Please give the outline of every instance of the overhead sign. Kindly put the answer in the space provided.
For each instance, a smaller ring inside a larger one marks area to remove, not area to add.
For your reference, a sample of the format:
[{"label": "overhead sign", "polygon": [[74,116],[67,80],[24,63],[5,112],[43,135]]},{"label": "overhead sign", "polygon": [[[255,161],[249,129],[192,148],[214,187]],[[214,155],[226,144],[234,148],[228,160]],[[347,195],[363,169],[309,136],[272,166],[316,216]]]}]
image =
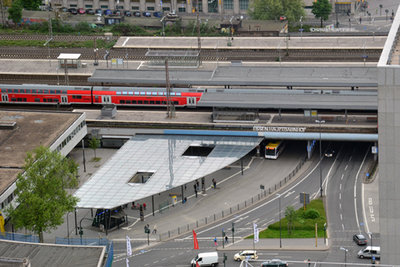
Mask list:
[{"label": "overhead sign", "polygon": [[306,131],[306,127],[283,127],[265,126],[253,126],[253,131],[268,132],[304,132]]}]

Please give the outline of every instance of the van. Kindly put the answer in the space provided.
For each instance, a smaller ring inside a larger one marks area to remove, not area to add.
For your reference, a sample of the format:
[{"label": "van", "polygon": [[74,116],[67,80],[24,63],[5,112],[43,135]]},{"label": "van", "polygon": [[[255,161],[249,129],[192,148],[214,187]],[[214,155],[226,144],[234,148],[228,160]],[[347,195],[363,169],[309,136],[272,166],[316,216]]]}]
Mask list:
[{"label": "van", "polygon": [[196,261],[199,265],[200,266],[217,266],[218,264],[218,253],[216,252],[206,252],[202,253],[199,253],[196,257],[192,259],[191,264],[192,267],[196,267]]},{"label": "van", "polygon": [[358,252],[358,257],[361,258],[370,258],[375,257],[375,259],[380,259],[380,247],[376,246],[367,246],[366,248],[362,249]]},{"label": "van", "polygon": [[258,258],[257,252],[254,250],[245,250],[235,254],[234,256],[234,260],[236,261],[253,260],[257,260]]}]

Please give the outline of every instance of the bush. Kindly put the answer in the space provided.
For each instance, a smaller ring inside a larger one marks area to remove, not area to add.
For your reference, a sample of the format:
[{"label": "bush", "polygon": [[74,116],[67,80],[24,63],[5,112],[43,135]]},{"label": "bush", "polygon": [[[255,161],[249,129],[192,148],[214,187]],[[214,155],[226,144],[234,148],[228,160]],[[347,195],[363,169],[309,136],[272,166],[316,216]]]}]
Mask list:
[{"label": "bush", "polygon": [[308,209],[304,214],[304,218],[309,219],[316,219],[320,217],[320,213],[315,209]]}]

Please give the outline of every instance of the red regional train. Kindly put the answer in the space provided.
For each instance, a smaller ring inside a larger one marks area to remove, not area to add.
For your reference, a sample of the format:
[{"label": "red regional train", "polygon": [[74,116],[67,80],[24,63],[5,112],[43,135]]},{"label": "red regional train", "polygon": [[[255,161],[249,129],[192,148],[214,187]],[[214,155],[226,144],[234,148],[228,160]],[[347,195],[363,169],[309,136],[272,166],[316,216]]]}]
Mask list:
[{"label": "red regional train", "polygon": [[[39,104],[54,105],[58,104],[62,105],[81,104],[114,104],[120,106],[165,106],[167,102],[166,88],[149,88],[127,87],[107,87],[85,86],[28,85],[0,85],[1,97],[1,103],[16,104]],[[200,99],[204,91],[203,89],[174,88],[170,94],[170,98],[174,105],[178,107],[195,107],[197,103]]]}]

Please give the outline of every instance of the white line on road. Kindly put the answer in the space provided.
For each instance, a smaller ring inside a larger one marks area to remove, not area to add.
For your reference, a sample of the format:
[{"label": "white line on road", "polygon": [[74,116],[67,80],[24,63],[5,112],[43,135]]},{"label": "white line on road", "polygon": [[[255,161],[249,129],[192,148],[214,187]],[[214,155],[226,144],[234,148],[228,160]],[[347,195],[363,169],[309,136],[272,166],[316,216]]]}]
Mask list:
[{"label": "white line on road", "polygon": [[344,174],[342,174],[341,179],[342,181],[344,177]]},{"label": "white line on road", "polygon": [[341,192],[342,189],[342,184],[340,182],[340,187],[339,188]]},{"label": "white line on road", "polygon": [[344,170],[347,170],[348,166],[348,164],[346,165]]},{"label": "white line on road", "polygon": [[[365,154],[362,162],[356,175],[355,181],[354,184],[354,201],[355,213],[356,221],[359,232],[361,232],[360,227],[357,211],[357,205],[356,201],[357,193],[357,182],[359,174],[364,163],[367,155],[369,151],[369,146]],[[362,206],[362,210],[364,218],[365,218],[364,203],[363,199],[361,200]],[[365,223],[366,229],[368,229],[368,225],[366,219],[364,223]],[[368,230],[367,232],[369,232]]]},{"label": "white line on road", "polygon": [[343,220],[343,217],[341,212],[340,217],[340,219]]},{"label": "white line on road", "polygon": [[346,229],[344,228],[344,224],[342,224],[342,230]]},{"label": "white line on road", "polygon": [[341,193],[339,193],[339,199],[341,199]]},{"label": "white line on road", "polygon": [[339,208],[342,209],[342,206],[340,202],[339,204]]},{"label": "white line on road", "polygon": [[292,192],[288,192],[284,197],[285,198],[289,196],[294,193],[296,192],[294,191],[290,191]]}]

